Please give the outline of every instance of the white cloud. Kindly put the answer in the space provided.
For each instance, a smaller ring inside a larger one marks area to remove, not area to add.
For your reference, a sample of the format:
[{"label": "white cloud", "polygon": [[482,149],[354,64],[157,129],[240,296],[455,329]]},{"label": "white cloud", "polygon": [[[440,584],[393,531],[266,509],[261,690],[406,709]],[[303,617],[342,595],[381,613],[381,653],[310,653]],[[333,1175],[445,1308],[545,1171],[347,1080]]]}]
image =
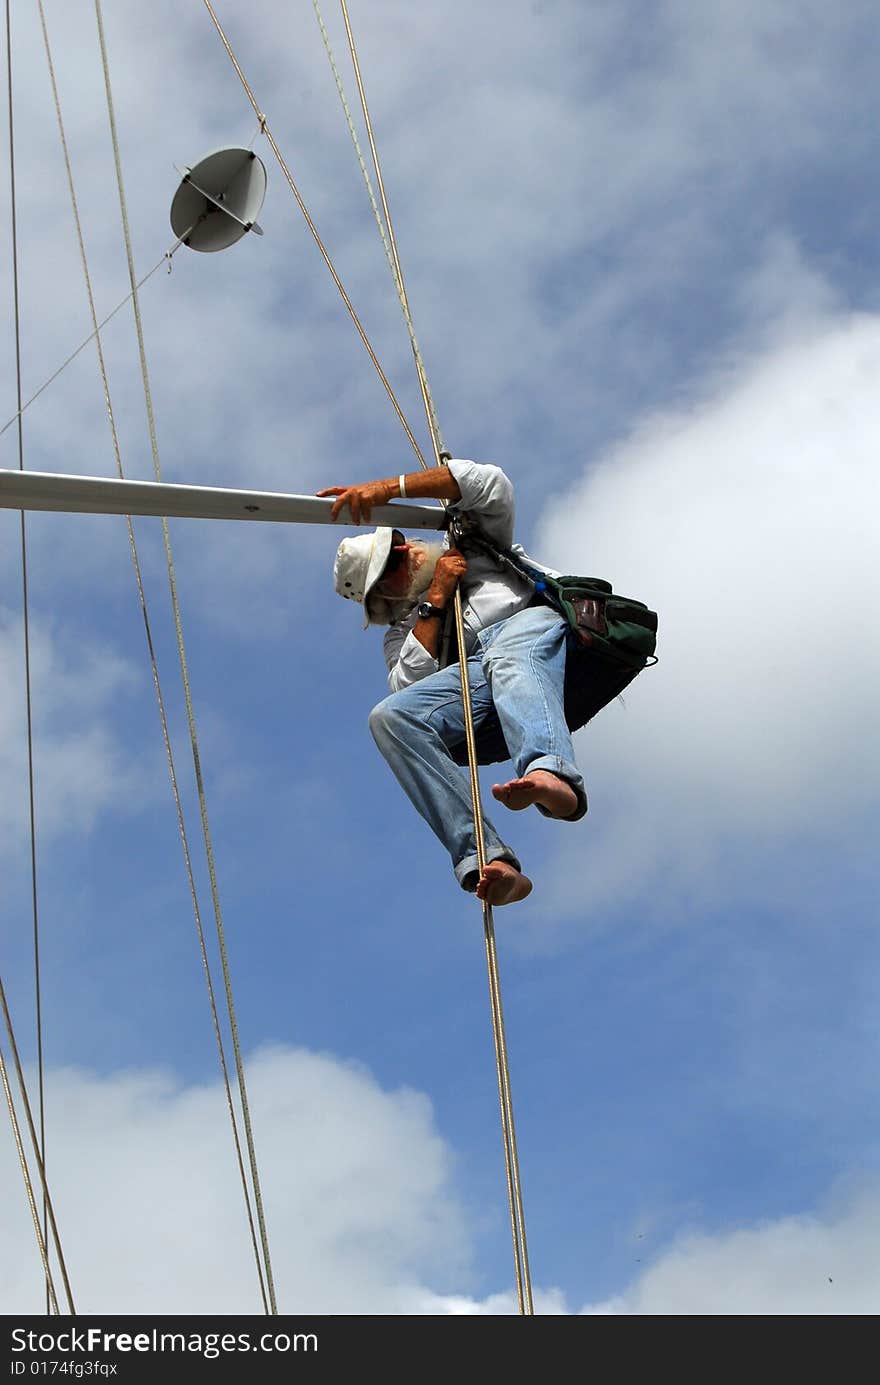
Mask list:
[{"label": "white cloud", "polygon": [[[435,1128],[429,1100],[413,1090],[383,1091],[364,1067],[323,1055],[278,1047],[260,1052],[248,1066],[248,1087],[279,1312],[306,1313],[407,1313],[430,1299],[429,1281],[452,1282],[465,1273],[468,1250],[462,1211],[454,1190],[454,1160]],[[52,1193],[77,1312],[260,1313],[261,1300],[226,1106],[220,1083],[185,1088],[168,1074],[135,1072],[107,1077],[69,1070],[50,1074],[47,1090],[48,1160]],[[0,1285],[5,1312],[38,1311],[41,1297],[39,1257],[10,1140],[5,1155],[4,1186],[21,1186],[21,1199],[4,1199],[3,1242],[16,1250],[4,1257]]]},{"label": "white cloud", "polygon": [[[156,792],[156,775],[138,762],[137,753],[122,743],[118,727],[108,725],[110,709],[137,685],[138,675],[122,657],[96,642],[63,638],[47,624],[30,622],[30,649],[38,830],[43,841],[65,831],[88,832],[99,813],[112,806],[121,811],[136,811]],[[0,839],[4,851],[18,853],[23,843],[28,811],[28,758],[24,668],[24,646],[21,621],[0,608],[0,778],[8,788],[0,800]]]},{"label": "white cloud", "polygon": [[825,1212],[774,1219],[753,1227],[712,1234],[692,1232],[679,1236],[673,1245],[623,1293],[582,1311],[591,1314],[666,1315],[876,1315],[880,1284],[880,1195],[876,1188],[864,1188],[844,1199],[838,1199]]},{"label": "white cloud", "polygon": [[715,384],[711,396],[692,408],[650,420],[548,509],[536,549],[568,571],[590,571],[611,578],[617,590],[645,600],[659,611],[658,666],[642,674],[626,697],[627,711],[614,704],[578,739],[579,752],[596,797],[605,880],[595,882],[603,903],[663,878],[700,877],[734,839],[762,850],[821,831],[832,836],[873,802],[877,780],[879,644],[870,635],[878,506],[876,439],[880,422],[880,319],[857,315],[783,342]]},{"label": "white cloud", "polygon": [[[510,1290],[480,1298],[432,1287],[466,1279],[471,1246],[464,1212],[455,1190],[455,1158],[435,1127],[429,1100],[411,1089],[383,1090],[364,1067],[337,1058],[279,1046],[260,1052],[248,1066],[248,1085],[279,1312],[308,1314],[517,1315],[518,1302]],[[133,1072],[101,1077],[82,1071],[51,1072],[47,1085],[48,1161],[53,1199],[78,1313],[260,1313],[261,1303],[224,1098],[219,1083],[186,1087],[167,1073]],[[588,1314],[872,1314],[880,1287],[880,1193],[865,1185],[840,1191],[822,1210],[713,1233],[685,1231],[623,1292],[580,1310]],[[42,1297],[40,1262],[11,1139],[2,1149],[4,1186],[22,1193],[5,1199],[0,1218],[7,1253],[0,1267],[0,1295],[5,1313],[38,1312]],[[561,1290],[534,1285],[535,1313],[566,1316],[572,1312]]]},{"label": "white cloud", "polygon": [[[430,1287],[467,1278],[470,1244],[464,1213],[455,1191],[455,1156],[435,1129],[430,1102],[410,1088],[384,1092],[364,1067],[332,1056],[279,1047],[262,1050],[248,1066],[248,1089],[279,1311],[309,1314],[516,1315],[520,1308],[512,1291],[478,1299]],[[48,1160],[52,1195],[76,1308],[79,1313],[259,1313],[262,1307],[226,1107],[220,1083],[186,1088],[167,1073],[133,1072],[104,1077],[70,1068],[50,1073],[47,1080]],[[3,1153],[5,1186],[22,1194],[8,1197],[0,1217],[5,1245],[14,1248],[0,1267],[0,1299],[6,1312],[38,1311],[42,1296],[39,1256],[11,1141]],[[536,1312],[568,1313],[561,1292],[534,1287]]]},{"label": "white cloud", "polygon": [[[455,1156],[435,1128],[429,1100],[410,1088],[384,1092],[364,1066],[327,1055],[279,1047],[265,1049],[248,1064],[247,1080],[275,1288],[280,1313],[428,1315],[517,1315],[520,1307],[512,1290],[479,1299],[431,1287],[467,1279],[471,1246],[464,1212],[455,1190]],[[77,1313],[260,1313],[261,1300],[224,1095],[220,1084],[185,1087],[167,1073],[133,1072],[104,1077],[71,1068],[48,1074],[47,1133],[50,1186]],[[12,1141],[0,1151],[5,1186],[22,1194],[8,1197],[0,1215],[4,1244],[15,1249],[0,1266],[0,1298],[5,1312],[38,1311],[43,1293],[39,1255]],[[568,1314],[562,1293],[534,1286],[534,1304],[538,1313]],[[56,1291],[64,1292],[56,1266]]]},{"label": "white cloud", "polygon": [[[476,1316],[520,1316],[519,1300],[515,1292],[493,1294],[482,1300],[456,1295],[443,1296],[424,1293],[413,1297],[411,1306],[407,1311],[419,1315]],[[571,1310],[567,1306],[564,1295],[557,1289],[543,1290],[532,1285],[532,1308],[536,1315],[569,1315]]]}]

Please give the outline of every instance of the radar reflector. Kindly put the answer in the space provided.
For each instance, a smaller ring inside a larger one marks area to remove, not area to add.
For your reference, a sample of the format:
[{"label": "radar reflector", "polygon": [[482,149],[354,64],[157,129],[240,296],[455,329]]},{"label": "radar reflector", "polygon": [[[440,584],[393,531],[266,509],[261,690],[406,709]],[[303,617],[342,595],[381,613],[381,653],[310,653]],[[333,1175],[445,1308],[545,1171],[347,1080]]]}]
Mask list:
[{"label": "radar reflector", "polygon": [[256,220],[264,200],[267,182],[265,167],[254,151],[240,148],[224,148],[207,155],[191,167],[180,169],[182,181],[172,202],[170,218],[173,231],[180,241],[194,250],[212,252],[224,249],[238,241],[249,231],[259,235],[263,233]]}]

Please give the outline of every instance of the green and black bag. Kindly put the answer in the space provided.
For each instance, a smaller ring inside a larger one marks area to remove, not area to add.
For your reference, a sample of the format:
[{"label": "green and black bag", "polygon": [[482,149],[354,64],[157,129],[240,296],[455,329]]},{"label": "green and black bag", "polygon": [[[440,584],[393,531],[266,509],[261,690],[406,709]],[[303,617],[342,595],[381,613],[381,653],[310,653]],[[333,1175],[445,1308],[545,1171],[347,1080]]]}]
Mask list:
[{"label": "green and black bag", "polygon": [[[464,525],[457,521],[452,535],[466,553],[469,544],[494,557],[500,566],[508,567],[533,584],[535,602],[549,605],[566,618],[572,630],[566,665],[564,695],[566,723],[572,732],[582,727],[606,705],[622,693],[643,668],[656,662],[657,614],[643,602],[614,593],[611,584],[602,579],[569,575],[554,577],[530,566],[511,550],[497,549],[473,523]],[[477,743],[479,763],[486,764],[510,759],[498,717],[493,711],[479,730]],[[452,749],[453,758],[462,765],[467,763],[464,745]]]},{"label": "green and black bag", "polygon": [[515,566],[534,583],[536,593],[566,617],[575,636],[584,647],[600,651],[628,666],[639,671],[649,663],[656,662],[657,615],[642,602],[615,594],[610,583],[605,580],[568,575],[557,578],[537,573],[511,555]]}]

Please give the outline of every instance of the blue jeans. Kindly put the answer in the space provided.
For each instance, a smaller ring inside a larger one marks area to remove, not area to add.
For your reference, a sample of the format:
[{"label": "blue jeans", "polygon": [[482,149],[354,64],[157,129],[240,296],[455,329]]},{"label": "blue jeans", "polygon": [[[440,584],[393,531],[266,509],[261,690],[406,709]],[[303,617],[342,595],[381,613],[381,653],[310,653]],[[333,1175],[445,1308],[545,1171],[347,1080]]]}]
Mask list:
[{"label": "blue jeans", "polygon": [[[483,630],[467,665],[475,731],[495,705],[517,778],[536,768],[550,770],[571,784],[578,797],[578,807],[569,820],[577,820],[588,811],[583,781],[575,763],[573,748],[564,713],[563,696],[568,623],[546,606],[526,609]],[[418,812],[450,853],[456,877],[465,890],[475,889],[478,866],[469,778],[455,763],[448,749],[465,738],[460,670],[456,663],[386,698],[370,713],[370,727],[377,746]],[[521,869],[515,853],[501,840],[491,822],[484,817],[485,860],[503,859]]]}]

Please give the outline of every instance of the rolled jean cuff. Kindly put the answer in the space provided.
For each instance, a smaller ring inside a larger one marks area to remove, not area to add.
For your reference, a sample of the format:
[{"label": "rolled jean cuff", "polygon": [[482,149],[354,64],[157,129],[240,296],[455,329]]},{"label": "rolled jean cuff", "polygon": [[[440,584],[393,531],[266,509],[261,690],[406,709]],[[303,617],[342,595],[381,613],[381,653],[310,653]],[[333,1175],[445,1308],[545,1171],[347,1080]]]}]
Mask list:
[{"label": "rolled jean cuff", "polygon": [[556,817],[540,804],[536,805],[539,813],[556,821],[564,821],[575,822],[584,817],[589,809],[582,775],[570,763],[556,756],[547,755],[532,760],[523,772],[523,776],[535,770],[543,769],[552,772],[567,782],[574,790],[578,800],[576,809],[573,813],[562,819]]},{"label": "rolled jean cuff", "polygon": [[[477,855],[473,853],[465,858],[454,867],[454,872],[461,888],[470,893],[475,892],[479,877],[479,863]],[[521,863],[511,850],[504,848],[497,848],[486,852],[486,863],[497,860],[504,860],[513,866],[517,871],[521,871]]]}]

